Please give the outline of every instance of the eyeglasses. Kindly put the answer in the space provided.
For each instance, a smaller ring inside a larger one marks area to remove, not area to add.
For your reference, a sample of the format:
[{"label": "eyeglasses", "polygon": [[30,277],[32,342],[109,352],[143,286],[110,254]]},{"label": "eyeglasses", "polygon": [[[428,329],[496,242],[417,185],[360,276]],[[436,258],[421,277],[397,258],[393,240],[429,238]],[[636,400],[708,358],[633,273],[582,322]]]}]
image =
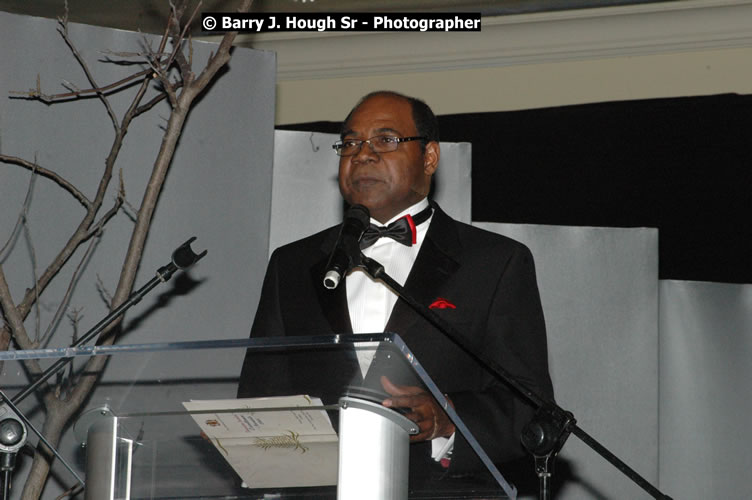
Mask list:
[{"label": "eyeglasses", "polygon": [[338,141],[332,146],[335,150],[337,155],[345,157],[348,156],[353,156],[357,154],[361,151],[363,144],[367,143],[373,152],[378,153],[385,153],[397,150],[400,143],[418,140],[426,141],[427,140],[424,136],[404,137],[398,137],[387,135],[378,135],[370,138],[366,140],[350,139]]}]

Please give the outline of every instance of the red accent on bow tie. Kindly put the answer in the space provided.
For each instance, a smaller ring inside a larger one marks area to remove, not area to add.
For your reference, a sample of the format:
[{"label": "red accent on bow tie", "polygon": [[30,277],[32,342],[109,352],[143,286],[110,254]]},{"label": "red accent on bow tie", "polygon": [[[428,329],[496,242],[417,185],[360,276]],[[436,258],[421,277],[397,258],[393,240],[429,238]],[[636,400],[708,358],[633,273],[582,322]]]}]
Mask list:
[{"label": "red accent on bow tie", "polygon": [[456,306],[452,303],[445,299],[438,297],[429,307],[429,309],[435,309],[433,308],[444,309],[450,308],[452,309],[456,309]]},{"label": "red accent on bow tie", "polygon": [[409,225],[411,233],[412,239],[412,245],[415,245],[417,242],[417,235],[416,226],[412,217],[409,213],[407,215],[403,217],[406,219]]}]

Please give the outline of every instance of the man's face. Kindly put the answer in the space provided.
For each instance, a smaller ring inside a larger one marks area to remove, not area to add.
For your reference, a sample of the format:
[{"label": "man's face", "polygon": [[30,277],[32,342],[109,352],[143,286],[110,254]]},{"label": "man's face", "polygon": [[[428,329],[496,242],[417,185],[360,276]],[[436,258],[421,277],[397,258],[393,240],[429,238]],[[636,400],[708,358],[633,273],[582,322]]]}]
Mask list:
[{"label": "man's face", "polygon": [[[373,218],[383,223],[426,196],[430,188],[430,180],[437,166],[439,157],[439,146],[435,141],[427,144],[425,154],[421,149],[421,141],[401,142],[395,151],[384,153],[376,153],[365,143],[358,154],[340,158],[339,169],[339,185],[342,196],[350,205],[361,204],[368,208]],[[366,100],[355,110],[346,124],[343,139],[353,139],[366,140],[379,135],[391,135],[399,137],[409,137],[418,135],[412,116],[412,109],[408,101],[397,97],[376,95]]]}]

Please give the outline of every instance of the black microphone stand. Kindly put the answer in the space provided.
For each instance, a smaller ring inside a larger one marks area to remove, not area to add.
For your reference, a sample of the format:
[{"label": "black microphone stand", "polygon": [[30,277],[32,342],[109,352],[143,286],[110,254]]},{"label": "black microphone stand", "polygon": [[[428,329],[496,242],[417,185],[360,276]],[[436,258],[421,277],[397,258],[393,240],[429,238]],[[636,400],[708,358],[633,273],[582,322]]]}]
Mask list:
[{"label": "black microphone stand", "polygon": [[[15,406],[23,400],[53,375],[72,361],[73,357],[58,359],[34,381],[10,399],[0,390],[0,451],[0,471],[2,475],[3,500],[7,498],[10,484],[10,475],[15,467],[16,452],[25,444],[27,434],[26,426],[30,427],[71,472],[83,487],[84,483],[40,432],[36,430]],[[99,335],[105,328],[128,309],[142,300],[145,295],[160,283],[167,282],[178,269],[187,269],[207,254],[206,250],[197,255],[189,246],[197,237],[192,237],[173,252],[171,262],[157,270],[156,275],[145,285],[131,294],[125,302],[117,307],[79,339],[69,347],[73,348],[78,347]]]},{"label": "black microphone stand", "polygon": [[[186,269],[202,258],[207,254],[206,250],[199,254],[194,253],[189,245],[197,238],[193,236],[173,252],[171,262],[159,268],[153,278],[141,288],[131,294],[127,300],[117,307],[79,339],[69,347],[73,348],[84,344],[98,335],[111,323],[128,309],[142,300],[144,296],[160,283],[167,282],[178,269]],[[12,402],[17,404],[34,391],[49,378],[72,360],[72,358],[60,358],[39,376],[35,381],[13,397]]]},{"label": "black microphone stand", "polygon": [[354,267],[361,268],[374,279],[380,280],[388,286],[413,309],[434,325],[451,340],[483,366],[495,374],[506,385],[537,409],[533,418],[522,431],[521,439],[523,444],[534,457],[536,473],[539,478],[540,489],[539,498],[543,500],[551,500],[551,482],[555,457],[563,446],[570,434],[574,434],[654,498],[662,500],[672,500],[660,491],[578,426],[572,413],[563,409],[554,402],[543,398],[519,382],[499,364],[470,348],[460,332],[428,308],[420,304],[405,291],[403,287],[388,275],[381,264],[361,253],[353,258]]}]

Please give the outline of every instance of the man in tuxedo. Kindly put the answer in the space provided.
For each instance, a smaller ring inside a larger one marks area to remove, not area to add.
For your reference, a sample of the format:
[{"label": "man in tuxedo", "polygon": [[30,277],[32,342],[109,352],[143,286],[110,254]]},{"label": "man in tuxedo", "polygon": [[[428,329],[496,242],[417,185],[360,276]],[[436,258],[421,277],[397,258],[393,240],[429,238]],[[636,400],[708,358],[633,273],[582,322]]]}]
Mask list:
[{"label": "man in tuxedo", "polygon": [[[513,240],[453,220],[427,197],[440,158],[437,119],[424,102],[392,92],[375,92],[364,97],[346,117],[338,144],[340,193],[348,204],[368,207],[373,226],[402,225],[408,241],[397,241],[370,228],[361,241],[362,252],[382,264],[388,274],[423,306],[431,309],[462,334],[466,346],[499,364],[523,384],[546,398],[554,398],[548,368],[545,327],[532,257],[527,247]],[[359,269],[351,270],[336,289],[328,290],[322,284],[326,264],[336,242],[339,225],[275,250],[271,258],[251,334],[252,338],[341,333],[371,333],[385,331],[399,333],[495,463],[502,463],[524,455],[519,433],[535,412],[478,362],[403,301],[384,283],[372,279]],[[418,424],[419,434],[411,438],[411,470],[421,471],[423,479],[438,480],[475,473],[483,466],[442,410],[416,381],[381,375],[372,359],[354,355],[344,360],[335,356],[278,356],[249,354],[244,362],[238,395],[242,397],[313,391],[322,384],[337,388],[330,394],[317,394],[327,403],[336,403],[339,388],[376,373],[385,406],[403,409],[407,417]]]}]

